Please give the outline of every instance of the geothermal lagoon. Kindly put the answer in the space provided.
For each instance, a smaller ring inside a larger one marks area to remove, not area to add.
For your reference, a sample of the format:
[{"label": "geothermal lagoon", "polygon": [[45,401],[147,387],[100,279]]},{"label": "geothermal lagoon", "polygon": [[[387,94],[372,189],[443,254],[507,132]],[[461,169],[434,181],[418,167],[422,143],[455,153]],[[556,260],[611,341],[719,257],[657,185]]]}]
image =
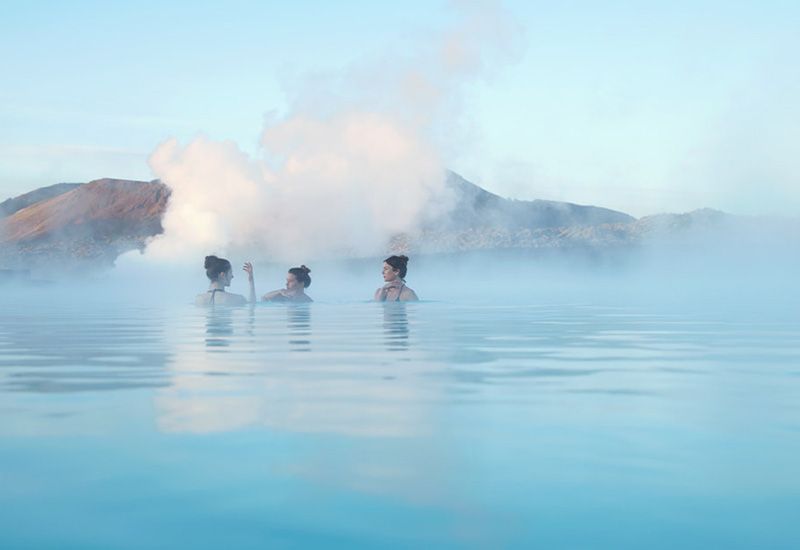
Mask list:
[{"label": "geothermal lagoon", "polygon": [[709,299],[587,299],[585,294],[551,292],[548,300],[533,292],[530,299],[488,300],[480,297],[386,305],[360,301],[318,302],[305,306],[267,305],[238,308],[199,308],[179,299],[159,304],[124,296],[75,304],[73,297],[40,301],[52,288],[3,293],[0,328],[0,540],[5,548],[435,547],[790,548],[797,542],[800,486],[800,325],[795,304],[778,301],[749,305]]}]

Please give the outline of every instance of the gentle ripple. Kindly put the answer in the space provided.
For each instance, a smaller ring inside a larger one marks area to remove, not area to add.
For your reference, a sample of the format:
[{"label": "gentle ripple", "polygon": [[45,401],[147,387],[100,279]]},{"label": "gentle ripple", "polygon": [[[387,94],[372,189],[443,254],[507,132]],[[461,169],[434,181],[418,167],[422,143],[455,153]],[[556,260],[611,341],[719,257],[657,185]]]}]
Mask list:
[{"label": "gentle ripple", "polygon": [[4,308],[0,320],[0,547],[113,548],[361,546],[548,547],[793,547],[800,538],[800,321],[797,317],[578,305],[516,306],[429,303],[388,305],[358,303],[209,310],[191,307]]}]

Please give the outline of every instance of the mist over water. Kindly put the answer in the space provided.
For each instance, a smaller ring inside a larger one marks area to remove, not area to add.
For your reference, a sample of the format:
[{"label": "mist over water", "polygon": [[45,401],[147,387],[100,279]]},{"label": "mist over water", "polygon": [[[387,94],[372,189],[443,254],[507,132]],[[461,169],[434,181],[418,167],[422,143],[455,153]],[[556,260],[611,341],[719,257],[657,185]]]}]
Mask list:
[{"label": "mist over water", "polygon": [[246,154],[236,144],[199,137],[184,146],[172,139],[163,142],[150,157],[151,171],[173,190],[163,222],[165,233],[151,242],[146,253],[155,258],[184,259],[212,250],[222,253],[262,254],[285,261],[299,257],[365,256],[382,253],[393,236],[418,232],[424,222],[441,216],[451,208],[452,196],[445,187],[445,171],[454,146],[460,142],[460,102],[465,84],[489,72],[489,59],[498,64],[517,30],[498,6],[457,4],[454,25],[400,52],[389,52],[335,74],[303,77],[286,113],[267,115],[257,155]]},{"label": "mist over water", "polygon": [[[9,546],[142,548],[188,544],[197,548],[276,545],[313,546],[337,541],[346,546],[574,546],[686,548],[771,546],[789,548],[796,539],[800,413],[797,407],[800,319],[788,262],[753,267],[687,254],[664,263],[628,255],[541,253],[412,257],[407,280],[424,302],[379,305],[367,301],[380,281],[381,258],[313,263],[312,304],[224,308],[196,308],[190,302],[207,285],[199,262],[190,268],[168,263],[155,270],[151,259],[122,264],[104,276],[22,290],[6,286],[0,297],[0,410],[1,540]],[[256,264],[258,294],[282,284],[287,265]],[[245,292],[244,273],[235,277],[232,291]],[[25,519],[34,516],[49,527],[45,530]]]},{"label": "mist over water", "polygon": [[[414,233],[452,206],[444,175],[459,122],[460,87],[485,73],[487,54],[504,48],[505,21],[494,9],[465,10],[459,24],[413,56],[354,66],[344,75],[315,79],[321,88],[295,93],[289,112],[268,116],[256,155],[233,143],[199,137],[184,145],[168,139],[150,157],[153,173],[173,189],[163,233],[144,251],[125,254],[107,271],[76,270],[39,280],[3,282],[0,291],[0,547],[203,548],[236,547],[537,547],[679,548],[793,547],[798,539],[800,396],[800,252],[796,233],[725,228],[619,247],[586,247],[428,254],[411,252],[406,281],[422,299],[420,303],[371,303],[392,236]],[[235,277],[229,292],[248,295],[244,261],[254,261],[257,297],[284,286],[288,267],[310,266],[312,304],[253,304],[241,307],[195,307],[194,297],[208,288],[202,258],[211,253],[230,259]]]},{"label": "mist over water", "polygon": [[[411,255],[406,282],[425,302],[520,304],[650,304],[656,307],[672,305],[695,308],[744,305],[768,308],[782,304],[796,304],[800,298],[795,282],[800,271],[800,254],[789,242],[749,243],[714,242],[684,242],[615,249],[549,249],[477,251],[447,254]],[[140,304],[152,307],[189,304],[208,287],[200,255],[191,262],[160,261],[134,251],[119,258],[114,269],[102,272],[71,272],[67,278],[44,280],[39,284],[12,280],[4,283],[5,299],[21,303],[54,304]],[[306,291],[317,302],[330,304],[367,302],[380,285],[383,255],[356,259],[316,259],[298,256],[291,264],[244,256],[230,256],[235,279],[227,291],[248,296],[247,277],[241,268],[244,261],[254,261],[257,296],[284,287],[287,269],[304,263],[311,268],[312,285]]]}]

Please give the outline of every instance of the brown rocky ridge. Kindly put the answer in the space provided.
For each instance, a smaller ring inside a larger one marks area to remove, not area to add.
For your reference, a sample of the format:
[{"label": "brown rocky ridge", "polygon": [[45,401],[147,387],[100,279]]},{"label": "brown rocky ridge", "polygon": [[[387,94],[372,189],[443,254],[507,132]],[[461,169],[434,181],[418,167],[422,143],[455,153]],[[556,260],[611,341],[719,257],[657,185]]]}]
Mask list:
[{"label": "brown rocky ridge", "polygon": [[158,181],[147,182],[106,178],[73,187],[61,193],[30,204],[0,219],[0,268],[11,269],[35,268],[55,262],[67,266],[89,262],[100,265],[111,265],[118,255],[133,249],[144,249],[147,239],[162,232],[161,219],[166,209],[170,192],[167,186]]}]

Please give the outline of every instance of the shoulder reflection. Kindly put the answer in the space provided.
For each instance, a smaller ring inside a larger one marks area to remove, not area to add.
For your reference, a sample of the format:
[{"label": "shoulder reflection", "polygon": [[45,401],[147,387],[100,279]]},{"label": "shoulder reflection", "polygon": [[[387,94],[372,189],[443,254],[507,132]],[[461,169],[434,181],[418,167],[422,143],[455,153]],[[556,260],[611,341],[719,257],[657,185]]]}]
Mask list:
[{"label": "shoulder reflection", "polygon": [[383,304],[383,323],[385,344],[388,351],[403,351],[408,349],[409,329],[406,303],[402,302],[389,302]]},{"label": "shoulder reflection", "polygon": [[221,348],[230,346],[231,339],[234,333],[231,308],[209,308],[206,313],[205,326],[205,332],[206,336],[205,341],[206,346],[212,348]]},{"label": "shoulder reflection", "polygon": [[311,306],[307,304],[287,304],[286,308],[287,324],[289,339],[290,351],[299,352],[307,352],[311,351]]}]

